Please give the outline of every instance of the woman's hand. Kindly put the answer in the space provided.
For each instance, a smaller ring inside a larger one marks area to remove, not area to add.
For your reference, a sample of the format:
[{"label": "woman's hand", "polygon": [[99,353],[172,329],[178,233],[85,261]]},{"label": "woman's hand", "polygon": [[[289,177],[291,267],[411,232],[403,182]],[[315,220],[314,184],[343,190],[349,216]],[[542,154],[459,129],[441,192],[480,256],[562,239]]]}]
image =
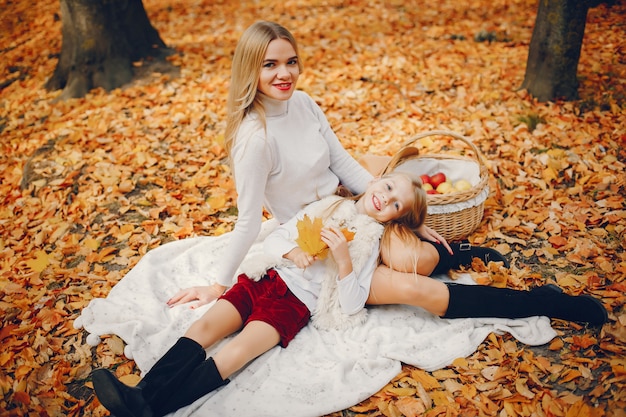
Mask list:
[{"label": "woman's hand", "polygon": [[331,228],[323,228],[321,232],[321,239],[329,248],[338,267],[339,271],[339,279],[343,278],[352,272],[353,269],[348,247],[348,243],[346,237],[339,229],[333,227]]},{"label": "woman's hand", "polygon": [[223,294],[226,291],[227,287],[217,284],[213,284],[209,286],[198,286],[185,289],[180,291],[166,302],[169,307],[173,307],[198,300],[197,302],[188,306],[192,309],[194,309],[207,304],[213,301]]},{"label": "woman's hand", "polygon": [[452,250],[445,238],[444,238],[437,232],[425,224],[423,224],[416,230],[416,234],[422,239],[436,242],[441,244],[447,249],[450,254],[454,254]]}]

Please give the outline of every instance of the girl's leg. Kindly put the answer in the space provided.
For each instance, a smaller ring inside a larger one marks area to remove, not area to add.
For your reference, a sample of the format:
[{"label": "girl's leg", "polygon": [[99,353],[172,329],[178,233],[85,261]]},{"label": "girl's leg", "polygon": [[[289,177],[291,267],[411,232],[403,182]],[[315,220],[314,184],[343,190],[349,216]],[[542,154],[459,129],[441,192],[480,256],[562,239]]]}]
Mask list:
[{"label": "girl's leg", "polygon": [[411,273],[401,272],[391,269],[381,264],[375,271],[372,280],[370,288],[370,292],[367,304],[373,305],[390,304],[406,304],[422,308],[438,316],[443,316],[448,309],[449,297],[448,287],[443,282],[421,275]]},{"label": "girl's leg", "polygon": [[243,329],[243,330],[221,349],[213,358],[221,376],[225,379],[243,367],[249,362],[280,343],[280,336],[277,330],[269,324],[262,321],[250,321]]},{"label": "girl's leg", "polygon": [[[128,386],[119,381],[111,371],[101,368],[95,370],[92,374],[92,380],[96,394],[101,404],[113,414],[119,417],[126,417],[152,415],[152,410],[160,410],[169,396],[168,387],[176,386],[182,382],[197,366],[203,362],[206,356],[204,348],[195,341],[182,336],[157,362],[137,386],[133,387]],[[158,390],[162,387],[166,387],[165,395]]]},{"label": "girl's leg", "polygon": [[205,348],[240,329],[242,325],[242,319],[237,309],[227,300],[218,300],[202,317],[195,321],[185,335],[178,340],[157,362],[140,382],[137,387],[129,387],[122,383],[108,370],[100,369],[93,372],[94,387],[101,402],[106,408],[118,417],[150,415],[156,415],[165,410],[173,411],[181,406],[181,398],[172,398],[172,393],[195,374],[200,374],[206,380],[213,374],[213,380],[200,385],[204,389],[212,388],[211,390],[226,383],[219,375],[212,361],[206,361]]},{"label": "girl's leg", "polygon": [[241,329],[243,322],[239,311],[228,301],[219,298],[215,304],[190,326],[184,336],[196,341],[205,348],[210,346],[227,336],[228,336]]},{"label": "girl's leg", "polygon": [[267,323],[254,320],[245,325],[242,331],[220,350],[215,356],[211,357],[195,368],[161,408],[162,415],[172,412],[192,403],[203,396],[228,383],[228,377],[254,359],[277,344],[280,339],[276,330]]}]

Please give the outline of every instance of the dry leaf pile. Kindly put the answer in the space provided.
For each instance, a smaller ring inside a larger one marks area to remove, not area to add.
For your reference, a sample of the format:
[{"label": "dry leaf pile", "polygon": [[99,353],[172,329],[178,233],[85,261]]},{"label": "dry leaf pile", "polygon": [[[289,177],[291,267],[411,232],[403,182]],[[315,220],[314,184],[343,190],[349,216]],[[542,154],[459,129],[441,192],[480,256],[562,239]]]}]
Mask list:
[{"label": "dry leaf pile", "polygon": [[600,330],[554,320],[559,335],[549,346],[530,348],[507,336],[490,336],[474,354],[434,373],[408,367],[387,386],[366,401],[332,416],[626,416],[625,208],[626,118],[626,5],[623,0],[612,6],[603,5],[590,9],[579,67],[581,100],[540,104],[520,90],[536,9],[536,0],[452,2],[309,0],[231,2],[144,0],[149,17],[167,44],[180,52],[170,60],[181,69],[179,75],[151,72],[150,62],[139,63],[149,76],[131,86],[108,93],[94,90],[87,98],[53,103],[59,92],[47,92],[41,87],[53,71],[61,44],[58,0],[5,0],[1,3],[0,70],[0,308],[2,320],[0,343],[0,415],[106,415],[89,388],[89,373],[95,366],[113,367],[129,383],[139,375],[134,363],[124,358],[122,340],[109,336],[96,348],[90,348],[71,324],[91,298],[104,296],[147,251],[171,240],[230,231],[236,216],[236,197],[222,143],[231,54],[242,30],[259,18],[279,21],[291,29],[300,43],[305,69],[299,85],[319,102],[344,145],[356,158],[367,152],[389,156],[416,132],[437,129],[453,130],[473,139],[488,159],[491,195],[486,203],[484,220],[470,238],[473,243],[496,247],[513,261],[510,272],[488,267],[473,272],[481,283],[518,288],[553,282],[572,294],[591,294],[603,300],[611,321]]}]

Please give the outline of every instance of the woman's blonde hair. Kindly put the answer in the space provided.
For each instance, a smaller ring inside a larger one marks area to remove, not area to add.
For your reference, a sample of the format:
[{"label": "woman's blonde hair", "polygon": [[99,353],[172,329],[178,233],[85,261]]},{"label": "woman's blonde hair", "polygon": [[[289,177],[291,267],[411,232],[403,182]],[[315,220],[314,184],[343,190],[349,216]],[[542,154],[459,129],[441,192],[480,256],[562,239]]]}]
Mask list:
[{"label": "woman's blonde hair", "polygon": [[[298,57],[298,50],[296,41],[292,34],[285,28],[277,23],[265,21],[258,21],[250,26],[242,35],[235,50],[232,63],[231,78],[227,102],[227,113],[225,137],[225,147],[229,157],[239,128],[245,116],[252,111],[258,113],[262,124],[265,126],[265,112],[257,91],[260,73],[267,49],[270,42],[276,39],[284,39],[291,43]],[[300,60],[298,59],[299,72],[302,72],[303,68]]]}]

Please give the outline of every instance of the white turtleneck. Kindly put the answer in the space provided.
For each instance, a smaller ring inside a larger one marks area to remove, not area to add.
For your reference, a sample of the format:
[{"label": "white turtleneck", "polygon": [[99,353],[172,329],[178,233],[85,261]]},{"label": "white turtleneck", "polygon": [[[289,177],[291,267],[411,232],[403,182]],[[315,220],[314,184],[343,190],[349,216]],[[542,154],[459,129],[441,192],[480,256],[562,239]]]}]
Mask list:
[{"label": "white turtleneck", "polygon": [[279,101],[265,98],[263,102],[266,112],[266,131],[254,113],[245,117],[238,131],[232,151],[232,156],[237,193],[238,218],[222,263],[221,273],[217,280],[221,285],[231,286],[237,269],[260,231],[263,206],[281,223],[285,223],[306,205],[323,197],[334,194],[340,182],[355,193],[363,192],[372,177],[343,147],[334,133],[321,109],[306,93],[297,90],[288,101]]}]

